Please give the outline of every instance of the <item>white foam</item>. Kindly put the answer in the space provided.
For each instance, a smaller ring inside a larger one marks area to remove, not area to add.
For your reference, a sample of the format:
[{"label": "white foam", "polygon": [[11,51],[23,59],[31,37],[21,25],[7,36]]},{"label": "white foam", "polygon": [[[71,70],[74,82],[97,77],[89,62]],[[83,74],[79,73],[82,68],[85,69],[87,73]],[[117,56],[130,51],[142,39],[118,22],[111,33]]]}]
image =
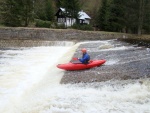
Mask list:
[{"label": "white foam", "polygon": [[[63,47],[38,47],[34,48],[26,48],[23,50],[12,50],[5,52],[6,58],[2,60],[3,64],[0,64],[1,68],[0,85],[0,113],[138,113],[150,113],[150,79],[148,78],[143,79],[139,80],[132,80],[120,81],[114,80],[105,82],[97,83],[87,83],[71,84],[63,85],[59,84],[59,82],[64,72],[64,71],[56,68],[56,63],[68,62],[76,47],[75,48]],[[108,65],[111,65],[117,63],[117,60],[111,60],[105,63]],[[16,53],[17,55],[12,56]]]},{"label": "white foam", "polygon": [[33,95],[30,94],[31,92],[23,96],[24,97],[21,104],[17,108],[16,112],[22,111],[30,113],[83,113],[90,113],[92,112],[97,113],[101,112],[102,113],[119,113],[124,112],[126,113],[131,112],[136,113],[137,111],[141,113],[150,111],[149,105],[150,103],[150,97],[149,99],[150,94],[149,87],[150,83],[149,80],[144,79],[142,80],[143,84],[139,84],[141,83],[137,81],[139,80],[116,81],[111,81],[100,83],[93,83],[85,84],[83,83],[71,85],[72,84],[64,85],[59,85],[56,87],[52,87],[51,88],[50,83],[35,90],[35,88],[32,93]]},{"label": "white foam", "polygon": [[115,51],[118,50],[116,51],[121,50],[126,50],[134,48],[132,47],[122,46],[118,47],[114,47],[112,46],[111,48],[103,49],[99,50],[102,51]]},{"label": "white foam", "polygon": [[[7,112],[7,108],[6,106],[10,107],[10,106],[6,104],[14,104],[11,102],[18,102],[19,98],[21,98],[21,96],[25,91],[27,89],[33,87],[34,84],[38,84],[39,81],[41,81],[47,72],[53,70],[53,67],[56,67],[56,65],[54,65],[63,54],[68,51],[70,47],[35,47],[26,49],[22,50],[12,50],[6,51],[4,55],[2,56],[7,56],[5,55],[11,56],[8,58],[6,57],[1,60],[2,64],[0,64],[1,69],[0,72],[0,97],[0,101],[4,103],[0,103],[0,112],[4,112],[6,110]],[[15,52],[15,55],[11,55],[14,54]]]}]

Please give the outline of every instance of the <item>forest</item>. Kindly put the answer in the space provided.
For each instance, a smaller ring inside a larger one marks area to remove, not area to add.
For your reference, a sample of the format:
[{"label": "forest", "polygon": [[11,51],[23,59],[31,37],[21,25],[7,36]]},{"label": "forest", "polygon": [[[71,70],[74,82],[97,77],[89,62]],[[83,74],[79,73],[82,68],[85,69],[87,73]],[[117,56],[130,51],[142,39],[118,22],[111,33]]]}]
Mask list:
[{"label": "forest", "polygon": [[[71,13],[66,13],[66,17],[71,15],[73,19],[74,18],[79,18],[78,11],[83,10],[91,17],[91,21],[90,26],[95,29],[101,31],[119,32],[137,34],[139,35],[144,34],[150,34],[150,0],[0,0],[0,26],[22,27],[39,27],[56,28],[60,28],[57,24],[55,14],[59,8],[60,7],[62,7],[66,9],[66,10]],[[77,22],[76,25],[81,26]]]}]

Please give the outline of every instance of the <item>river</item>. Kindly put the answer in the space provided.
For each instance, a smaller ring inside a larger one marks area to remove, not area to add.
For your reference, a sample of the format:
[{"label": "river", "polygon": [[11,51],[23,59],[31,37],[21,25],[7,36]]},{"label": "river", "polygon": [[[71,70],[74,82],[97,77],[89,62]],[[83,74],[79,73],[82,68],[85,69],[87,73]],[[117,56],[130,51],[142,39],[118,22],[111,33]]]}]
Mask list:
[{"label": "river", "polygon": [[[42,46],[30,47],[4,47],[0,49],[0,113],[150,113],[150,78],[145,77],[140,79],[116,80],[112,79],[104,82],[99,82],[67,84],[60,84],[61,79],[65,71],[56,68],[57,63],[64,63],[69,62],[72,56],[79,44],[74,45],[72,44],[62,44],[58,43],[46,46],[42,42]],[[106,64],[109,65],[115,63],[111,60]],[[120,48],[125,50],[128,48]],[[110,41],[106,41],[107,43]]]}]

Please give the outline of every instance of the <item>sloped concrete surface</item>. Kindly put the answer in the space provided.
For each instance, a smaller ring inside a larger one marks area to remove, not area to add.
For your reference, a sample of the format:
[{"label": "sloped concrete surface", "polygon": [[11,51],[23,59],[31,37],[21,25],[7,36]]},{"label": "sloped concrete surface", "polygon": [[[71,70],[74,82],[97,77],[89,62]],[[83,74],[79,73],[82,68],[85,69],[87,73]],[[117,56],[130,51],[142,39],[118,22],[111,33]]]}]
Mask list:
[{"label": "sloped concrete surface", "polygon": [[83,83],[90,82],[96,82],[107,81],[113,79],[123,80],[130,79],[138,79],[148,77],[150,77],[150,48],[143,47],[139,47],[136,45],[132,45],[128,43],[123,42],[116,40],[107,40],[105,41],[94,41],[86,42],[80,45],[78,49],[76,51],[73,57],[81,57],[81,48],[86,48],[91,57],[91,59],[106,59],[107,61],[104,65],[86,70],[74,71],[66,71],[61,81],[62,84],[70,83],[74,83],[85,82]]}]

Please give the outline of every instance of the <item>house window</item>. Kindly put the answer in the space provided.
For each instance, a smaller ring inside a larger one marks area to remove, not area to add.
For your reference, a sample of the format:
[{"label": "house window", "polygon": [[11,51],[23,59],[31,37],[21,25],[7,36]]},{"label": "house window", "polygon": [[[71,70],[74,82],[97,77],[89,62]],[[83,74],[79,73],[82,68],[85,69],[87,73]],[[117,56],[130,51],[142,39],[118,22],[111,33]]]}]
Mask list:
[{"label": "house window", "polygon": [[80,20],[80,23],[82,23],[82,20]]},{"label": "house window", "polygon": [[60,18],[58,18],[58,22],[60,23]]},{"label": "house window", "polygon": [[60,23],[64,23],[65,22],[65,18],[58,18],[58,22]]}]

